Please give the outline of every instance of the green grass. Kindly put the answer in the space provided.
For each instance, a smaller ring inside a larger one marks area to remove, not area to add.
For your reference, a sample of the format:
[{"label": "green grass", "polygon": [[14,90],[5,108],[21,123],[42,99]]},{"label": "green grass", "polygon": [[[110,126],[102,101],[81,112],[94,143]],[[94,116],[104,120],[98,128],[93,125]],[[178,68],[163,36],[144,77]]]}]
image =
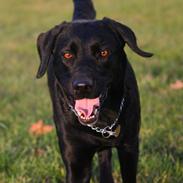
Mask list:
[{"label": "green grass", "polygon": [[[53,183],[64,179],[64,167],[59,153],[57,139],[55,132],[39,137],[32,136],[28,132],[30,125],[40,119],[42,119],[49,124],[53,124],[51,106],[45,78],[41,80],[36,80],[35,76],[39,61],[35,44],[38,34],[57,24],[62,21],[71,19],[73,5],[71,0],[53,0],[55,1],[41,0],[15,0],[1,1],[0,12],[0,124],[0,183]],[[138,56],[127,47],[126,50],[136,73],[140,89],[142,108],[142,120],[140,153],[138,177],[138,183],[183,183],[183,177],[183,90],[170,90],[169,84],[178,79],[183,80],[183,46],[182,42],[183,38],[182,10],[183,4],[183,0],[170,0],[162,1],[156,0],[152,1],[148,0],[132,0],[128,1],[114,0],[112,6],[110,0],[95,0],[95,4],[98,14],[98,18],[105,16],[111,17],[124,23],[131,27],[136,33],[139,44],[142,48],[155,53],[154,57],[146,60]],[[115,151],[114,152],[114,175],[117,183],[119,183],[119,168]],[[94,177],[93,182],[96,183],[97,169],[96,164],[93,170]],[[36,153],[41,149],[43,153]]]}]

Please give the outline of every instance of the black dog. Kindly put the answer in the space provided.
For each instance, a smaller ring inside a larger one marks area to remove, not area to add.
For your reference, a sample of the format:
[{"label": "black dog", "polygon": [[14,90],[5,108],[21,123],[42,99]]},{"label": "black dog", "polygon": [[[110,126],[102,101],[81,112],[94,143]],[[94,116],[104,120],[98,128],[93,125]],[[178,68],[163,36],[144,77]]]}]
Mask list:
[{"label": "black dog", "polygon": [[124,183],[135,183],[136,179],[139,141],[138,137],[140,124],[140,103],[137,85],[134,73],[123,49],[126,43],[134,52],[144,57],[149,57],[153,54],[142,51],[137,45],[134,32],[126,26],[108,18],[104,18],[101,20],[94,20],[95,16],[95,12],[91,0],[74,0],[75,10],[72,22],[64,22],[45,33],[40,34],[37,41],[38,51],[40,56],[41,62],[37,75],[37,79],[41,77],[48,71],[48,83],[52,101],[54,117],[61,153],[66,169],[66,183],[89,183],[91,175],[91,167],[93,155],[97,152],[99,156],[100,176],[100,183],[113,183],[111,163],[111,148],[116,147],[118,152],[121,169],[122,178]]}]

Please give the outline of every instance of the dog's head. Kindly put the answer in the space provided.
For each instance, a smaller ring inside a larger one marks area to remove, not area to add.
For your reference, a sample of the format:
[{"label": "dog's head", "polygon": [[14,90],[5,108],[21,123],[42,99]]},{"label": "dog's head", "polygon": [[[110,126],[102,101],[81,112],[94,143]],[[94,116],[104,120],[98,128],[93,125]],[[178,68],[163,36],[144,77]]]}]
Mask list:
[{"label": "dog's head", "polygon": [[54,70],[54,73],[60,84],[66,93],[67,96],[72,96],[71,102],[73,105],[78,116],[79,121],[83,124],[87,124],[94,123],[98,117],[98,109],[101,104],[102,97],[108,88],[118,84],[118,81],[123,81],[126,62],[126,56],[123,49],[126,44],[135,52],[141,56],[146,57],[152,56],[153,54],[142,51],[137,45],[136,38],[134,32],[128,27],[113,20],[106,18],[102,20],[86,21],[77,21],[69,23],[64,22],[45,33],[40,34],[37,41],[37,45],[40,58],[41,61],[37,75],[37,78],[42,77],[45,73],[50,62],[52,62]]}]

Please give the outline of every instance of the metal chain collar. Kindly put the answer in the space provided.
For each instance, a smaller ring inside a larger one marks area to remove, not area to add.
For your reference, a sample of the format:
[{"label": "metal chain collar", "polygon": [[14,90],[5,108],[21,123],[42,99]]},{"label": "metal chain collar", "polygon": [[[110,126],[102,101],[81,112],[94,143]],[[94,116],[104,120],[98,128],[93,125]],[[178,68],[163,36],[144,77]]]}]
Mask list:
[{"label": "metal chain collar", "polygon": [[[101,134],[104,138],[110,138],[111,136],[115,137],[119,137],[118,136],[120,132],[120,125],[117,126],[116,129],[113,129],[113,127],[115,127],[118,121],[124,105],[125,98],[123,97],[120,104],[119,110],[117,116],[114,121],[110,126],[105,126],[107,127],[101,128],[94,125],[96,124],[92,125],[88,124],[87,126],[93,130],[94,131]],[[63,96],[66,100],[67,98],[67,103],[71,111],[78,117],[78,115],[75,109],[74,108],[69,102],[66,95],[64,90],[58,81],[57,77],[56,79],[58,84],[63,94]],[[106,98],[108,93],[108,88],[105,93],[102,96],[101,94],[101,98],[105,99]]]},{"label": "metal chain collar", "polygon": [[[97,133],[101,133],[104,138],[110,138],[112,136],[117,137],[119,135],[117,131],[113,129],[114,125],[115,127],[118,121],[124,105],[124,100],[125,102],[124,98],[122,98],[120,106],[117,117],[115,119],[113,123],[109,126],[107,126],[103,128],[96,127],[95,125],[86,125],[89,127],[93,130],[97,132]],[[116,127],[119,128],[120,128],[120,126]]]},{"label": "metal chain collar", "polygon": [[[87,126],[93,130],[94,131],[101,134],[104,138],[110,138],[111,136],[116,137],[118,137],[119,133],[118,135],[118,130],[120,133],[120,126],[119,126],[115,129],[117,129],[117,131],[112,128],[117,124],[118,121],[123,108],[125,99],[123,97],[120,104],[120,106],[117,117],[115,119],[113,123],[109,126],[103,127],[105,128],[96,127],[98,126],[88,124]],[[77,112],[75,110],[72,105],[69,104],[70,109],[73,111],[76,116],[78,116]]]}]

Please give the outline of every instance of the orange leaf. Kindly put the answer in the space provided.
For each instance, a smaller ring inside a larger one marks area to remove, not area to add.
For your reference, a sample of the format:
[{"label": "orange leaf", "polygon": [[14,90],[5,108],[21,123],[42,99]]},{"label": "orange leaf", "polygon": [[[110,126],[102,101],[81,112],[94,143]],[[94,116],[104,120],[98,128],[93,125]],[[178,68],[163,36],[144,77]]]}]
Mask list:
[{"label": "orange leaf", "polygon": [[41,135],[49,133],[52,131],[53,131],[53,126],[51,125],[45,125],[43,121],[42,120],[38,120],[36,123],[32,124],[30,128],[29,129],[29,133],[33,134],[34,135]]},{"label": "orange leaf", "polygon": [[53,130],[53,126],[49,125],[44,125],[42,129],[42,132],[45,134],[51,132]]},{"label": "orange leaf", "polygon": [[180,80],[175,81],[174,83],[170,84],[170,88],[174,90],[176,90],[183,89],[183,82]]}]

